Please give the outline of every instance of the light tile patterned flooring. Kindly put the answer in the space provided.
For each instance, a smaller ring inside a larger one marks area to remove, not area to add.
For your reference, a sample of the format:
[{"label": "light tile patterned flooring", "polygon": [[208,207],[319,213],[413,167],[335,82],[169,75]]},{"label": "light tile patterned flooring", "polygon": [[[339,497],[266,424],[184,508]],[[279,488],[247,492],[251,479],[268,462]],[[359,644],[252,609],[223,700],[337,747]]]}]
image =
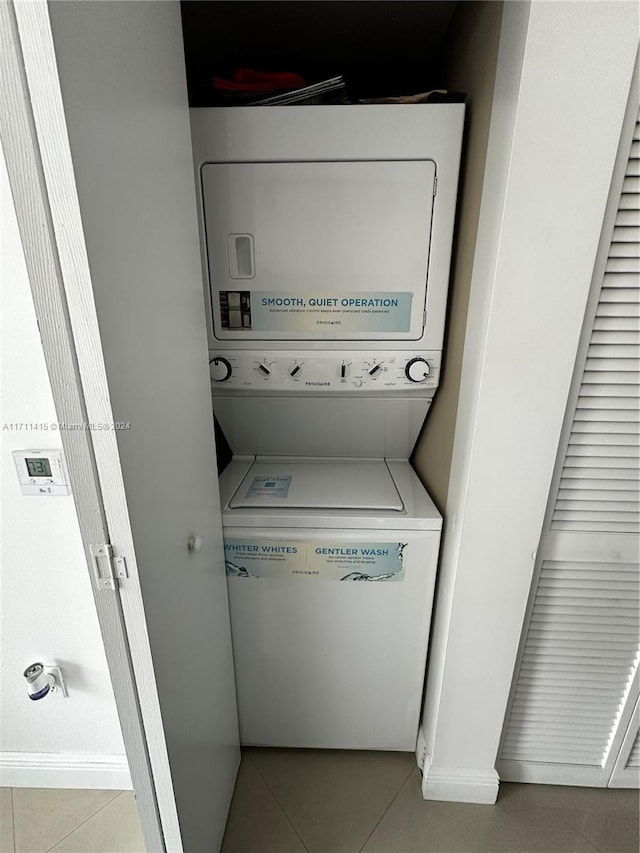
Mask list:
[{"label": "light tile patterned flooring", "polygon": [[129,791],[78,790],[64,789],[0,788],[0,853],[44,853],[49,850],[58,853],[145,853],[133,793]]},{"label": "light tile patterned flooring", "polygon": [[[441,853],[639,853],[639,799],[637,791],[502,784],[496,806],[425,802],[421,797],[420,778],[413,755],[402,753],[346,752],[301,750],[245,749],[223,843],[223,853]],[[143,853],[143,844],[131,792],[12,789],[0,789],[0,853]],[[211,851],[185,851],[189,853],[215,853]]]}]

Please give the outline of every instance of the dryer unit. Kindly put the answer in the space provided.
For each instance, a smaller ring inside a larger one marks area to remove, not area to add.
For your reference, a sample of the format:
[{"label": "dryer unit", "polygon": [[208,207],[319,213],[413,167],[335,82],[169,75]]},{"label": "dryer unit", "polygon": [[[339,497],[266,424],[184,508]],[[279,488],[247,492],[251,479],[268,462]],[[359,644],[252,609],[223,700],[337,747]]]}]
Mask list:
[{"label": "dryer unit", "polygon": [[[273,107],[191,109],[191,118],[208,308],[209,339],[216,398],[277,387],[280,393],[321,392],[362,397],[390,393],[431,400],[439,379],[464,113],[463,104],[418,105]],[[321,358],[339,353],[338,364]]]},{"label": "dryer unit", "polygon": [[345,748],[413,749],[416,741],[442,518],[407,463],[439,381],[464,108],[461,104],[398,106],[253,107],[191,110],[207,300],[213,409],[235,456],[220,478],[242,742],[249,744]]}]

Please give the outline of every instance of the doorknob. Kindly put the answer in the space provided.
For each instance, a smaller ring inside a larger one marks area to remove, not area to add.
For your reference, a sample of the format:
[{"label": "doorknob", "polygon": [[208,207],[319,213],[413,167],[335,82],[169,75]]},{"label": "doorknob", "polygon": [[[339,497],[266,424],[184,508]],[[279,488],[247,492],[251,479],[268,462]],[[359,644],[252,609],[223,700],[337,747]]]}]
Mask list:
[{"label": "doorknob", "polygon": [[198,553],[201,551],[203,543],[202,537],[197,535],[193,535],[188,538],[188,550],[193,553]]}]

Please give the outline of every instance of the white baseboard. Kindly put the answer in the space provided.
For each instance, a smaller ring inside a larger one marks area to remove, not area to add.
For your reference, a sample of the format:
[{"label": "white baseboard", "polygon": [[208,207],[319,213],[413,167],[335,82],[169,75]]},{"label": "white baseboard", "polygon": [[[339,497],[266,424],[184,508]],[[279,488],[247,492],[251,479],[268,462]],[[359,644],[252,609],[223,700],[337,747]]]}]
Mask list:
[{"label": "white baseboard", "polygon": [[0,787],[15,787],[62,788],[130,790],[132,786],[126,755],[116,755],[53,753],[0,752]]},{"label": "white baseboard", "polygon": [[425,800],[431,800],[485,804],[494,804],[497,799],[499,787],[499,776],[494,769],[481,770],[474,768],[456,768],[434,767],[427,754],[424,762],[422,785],[422,792]]},{"label": "white baseboard", "polygon": [[601,766],[571,765],[554,763],[532,762],[509,760],[498,761],[497,769],[502,781],[508,782],[595,787],[607,787],[608,778]]}]

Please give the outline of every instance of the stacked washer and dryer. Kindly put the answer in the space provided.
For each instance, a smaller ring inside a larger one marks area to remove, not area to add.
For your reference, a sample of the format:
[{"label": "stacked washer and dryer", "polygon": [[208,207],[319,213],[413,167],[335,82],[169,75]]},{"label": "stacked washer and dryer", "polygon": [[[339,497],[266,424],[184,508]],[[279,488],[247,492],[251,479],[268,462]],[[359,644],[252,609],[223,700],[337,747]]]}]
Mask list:
[{"label": "stacked washer and dryer", "polygon": [[234,455],[220,477],[220,485],[241,737],[242,743],[266,746],[414,750],[417,738],[442,519],[408,462],[439,381],[464,112],[462,103],[402,106],[333,106],[195,109],[191,112],[207,299],[213,409]]}]

